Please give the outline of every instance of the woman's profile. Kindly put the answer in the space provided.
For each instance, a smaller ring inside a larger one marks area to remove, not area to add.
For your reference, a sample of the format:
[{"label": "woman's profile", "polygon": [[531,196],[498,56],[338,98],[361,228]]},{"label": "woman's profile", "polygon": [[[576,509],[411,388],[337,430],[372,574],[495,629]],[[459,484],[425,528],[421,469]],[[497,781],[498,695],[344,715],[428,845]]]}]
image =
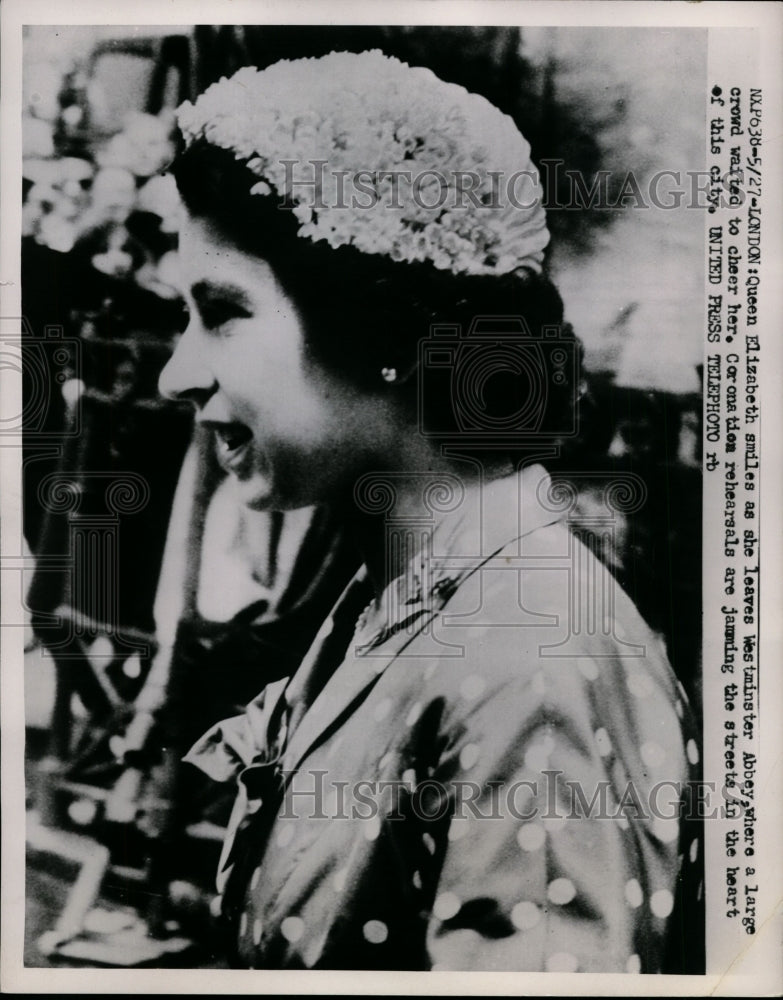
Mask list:
[{"label": "woman's profile", "polygon": [[236,781],[238,794],[217,876],[227,948],[234,964],[254,968],[432,969],[649,972],[672,971],[672,940],[682,933],[681,884],[700,849],[680,814],[698,757],[687,702],[658,640],[597,559],[569,530],[545,467],[574,426],[579,354],[543,260],[549,235],[529,146],[510,118],[476,95],[374,51],[279,63],[262,72],[246,67],[179,110],[184,146],[172,168],[187,212],[179,245],[191,321],[161,377],[162,392],[194,403],[200,424],[214,432],[219,459],[251,508],[288,510],[323,503],[339,513],[364,561],[294,675],[269,684],[241,715],[209,731],[187,757],[218,781]]}]

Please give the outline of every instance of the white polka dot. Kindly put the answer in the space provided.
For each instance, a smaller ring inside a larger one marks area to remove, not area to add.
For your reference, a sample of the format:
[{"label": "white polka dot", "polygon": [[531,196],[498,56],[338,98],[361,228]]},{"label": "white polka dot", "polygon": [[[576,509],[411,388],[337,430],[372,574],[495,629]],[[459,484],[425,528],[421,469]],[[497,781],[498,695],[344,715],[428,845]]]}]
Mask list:
[{"label": "white polka dot", "polygon": [[578,663],[578,669],[587,680],[593,681],[597,679],[599,675],[599,668],[593,659],[580,659]]},{"label": "white polka dot", "polygon": [[643,743],[640,749],[640,753],[643,761],[650,767],[656,767],[661,765],[665,759],[665,752],[660,745],[651,741]]},{"label": "white polka dot", "polygon": [[98,812],[96,804],[93,800],[85,798],[81,798],[72,801],[68,808],[68,814],[72,821],[79,825],[87,825],[91,823]]},{"label": "white polka dot", "polygon": [[576,972],[578,968],[578,960],[573,954],[566,952],[559,952],[553,954],[546,959],[545,967],[548,972],[556,972],[565,973]]},{"label": "white polka dot", "polygon": [[247,931],[248,920],[248,916],[246,912],[242,912],[240,919],[239,926],[239,936],[244,937]]},{"label": "white polka dot", "polygon": [[367,841],[372,841],[378,838],[381,828],[381,822],[379,817],[374,816],[362,821],[363,836]]},{"label": "white polka dot", "polygon": [[652,822],[652,834],[662,843],[672,843],[678,839],[679,835],[679,821],[677,817],[670,818],[658,817]]},{"label": "white polka dot", "polygon": [[294,835],[294,828],[293,824],[285,824],[280,830],[276,838],[276,842],[279,847],[285,847],[290,843]]},{"label": "white polka dot", "polygon": [[410,768],[404,771],[401,777],[401,780],[403,784],[408,786],[415,787],[416,783],[416,773],[414,769]]},{"label": "white polka dot", "polygon": [[447,836],[449,841],[456,841],[462,838],[468,832],[469,826],[467,819],[457,818],[451,822]]},{"label": "white polka dot", "polygon": [[374,721],[382,721],[390,712],[392,705],[391,699],[385,698],[376,705],[373,714]]},{"label": "white polka dot", "polygon": [[220,917],[222,912],[222,895],[217,895],[210,900],[209,909],[212,916],[216,918]]},{"label": "white polka dot", "polygon": [[641,960],[639,954],[632,954],[627,961],[626,968],[627,973],[632,974],[637,974],[641,973]]},{"label": "white polka dot", "polygon": [[461,903],[458,897],[454,894],[450,892],[446,892],[439,895],[436,899],[433,906],[433,914],[440,920],[448,920],[455,916],[459,911],[461,907]]},{"label": "white polka dot", "polygon": [[261,872],[260,867],[256,867],[253,872],[250,883],[250,887],[251,891],[255,890],[258,884],[260,877]]},{"label": "white polka dot", "polygon": [[560,905],[566,905],[576,896],[576,889],[572,881],[566,878],[559,878],[552,881],[547,888],[547,895],[551,902]]},{"label": "white polka dot", "polygon": [[547,684],[546,677],[543,671],[538,671],[532,679],[531,686],[537,693],[542,694],[546,692],[547,688]]},{"label": "white polka dot", "polygon": [[664,919],[670,915],[674,906],[674,900],[672,894],[669,890],[664,889],[654,892],[650,898],[650,908],[653,914],[660,919]]},{"label": "white polka dot", "polygon": [[253,924],[252,937],[253,943],[257,946],[260,942],[261,937],[262,933],[262,924],[260,919],[255,919]]},{"label": "white polka dot", "polygon": [[417,869],[413,874],[412,879],[412,883],[417,890],[422,890],[422,882],[420,873]]},{"label": "white polka dot", "polygon": [[544,827],[538,823],[526,823],[517,831],[517,841],[520,847],[526,851],[535,851],[542,847],[546,838]]},{"label": "white polka dot", "polygon": [[336,872],[333,877],[333,884],[335,891],[342,892],[345,887],[348,873],[347,869],[343,868]]},{"label": "white polka dot", "polygon": [[303,919],[293,916],[284,919],[281,924],[281,933],[289,942],[294,943],[301,939],[305,930],[305,925]]},{"label": "white polka dot", "polygon": [[460,694],[467,700],[472,700],[480,696],[484,691],[486,687],[486,681],[482,676],[474,674],[466,678],[460,686]]},{"label": "white polka dot", "polygon": [[528,901],[524,901],[515,905],[511,912],[511,920],[515,927],[520,930],[530,930],[538,924],[541,918],[541,912],[537,906],[533,903]]},{"label": "white polka dot", "polygon": [[699,850],[699,843],[698,839],[694,839],[691,843],[689,851],[689,858],[691,863],[695,863],[697,859]]},{"label": "white polka dot", "polygon": [[417,701],[411,708],[406,718],[406,726],[412,726],[418,720],[423,710],[423,705]]},{"label": "white polka dot", "polygon": [[88,658],[97,665],[100,665],[99,661],[114,658],[115,654],[114,646],[111,640],[107,636],[99,635],[90,646],[88,652]]},{"label": "white polka dot", "polygon": [[363,934],[366,940],[372,944],[381,944],[387,940],[388,936],[388,929],[386,924],[379,920],[370,920],[365,923],[363,927]]},{"label": "white polka dot", "polygon": [[699,751],[696,743],[693,739],[689,739],[686,746],[686,751],[688,759],[693,766],[698,765],[700,758]]},{"label": "white polka dot", "polygon": [[460,751],[459,759],[461,767],[466,770],[474,766],[480,756],[480,748],[477,744],[469,743]]},{"label": "white polka dot", "polygon": [[648,675],[636,670],[637,671],[627,673],[627,686],[631,693],[636,697],[642,699],[647,697],[653,692],[653,685]]},{"label": "white polka dot", "polygon": [[625,885],[624,893],[626,901],[631,908],[638,908],[643,902],[643,894],[641,886],[636,878],[632,878]]},{"label": "white polka dot", "polygon": [[425,847],[430,854],[433,856],[436,850],[436,846],[435,842],[433,838],[429,833],[425,832],[422,836],[422,840]]},{"label": "white polka dot", "polygon": [[600,756],[608,756],[612,750],[612,745],[608,734],[605,728],[599,728],[594,735],[598,752]]}]

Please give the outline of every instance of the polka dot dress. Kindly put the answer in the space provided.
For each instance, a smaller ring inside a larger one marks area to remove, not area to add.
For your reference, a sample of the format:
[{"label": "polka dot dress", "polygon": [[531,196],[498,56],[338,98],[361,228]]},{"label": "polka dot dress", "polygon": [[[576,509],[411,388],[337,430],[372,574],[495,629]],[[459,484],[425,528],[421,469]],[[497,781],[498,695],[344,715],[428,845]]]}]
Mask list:
[{"label": "polka dot dress", "polygon": [[[433,627],[352,646],[289,738],[282,760],[288,775],[285,797],[266,818],[262,834],[245,842],[233,929],[239,965],[257,968],[403,969],[645,973],[699,971],[703,914],[701,830],[680,809],[685,788],[699,777],[699,740],[686,702],[657,641],[620,589],[614,595],[614,627],[602,635],[567,635],[572,593],[568,574],[539,565],[519,582],[503,567],[481,579],[477,573],[449,589],[448,609],[457,623],[447,637],[460,656],[438,648]],[[561,562],[571,543],[563,526],[537,523],[528,532],[537,554]],[[580,573],[595,574],[591,553],[582,553]],[[567,639],[569,655],[559,655]]]}]

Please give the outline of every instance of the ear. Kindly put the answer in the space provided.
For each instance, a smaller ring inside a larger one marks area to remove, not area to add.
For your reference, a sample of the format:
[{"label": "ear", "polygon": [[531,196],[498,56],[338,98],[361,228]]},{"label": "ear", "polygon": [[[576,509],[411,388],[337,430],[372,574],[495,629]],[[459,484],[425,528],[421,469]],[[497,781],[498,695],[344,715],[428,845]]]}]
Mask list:
[{"label": "ear", "polygon": [[405,385],[415,374],[419,366],[418,359],[406,365],[391,365],[381,368],[380,375],[382,380],[391,385]]}]

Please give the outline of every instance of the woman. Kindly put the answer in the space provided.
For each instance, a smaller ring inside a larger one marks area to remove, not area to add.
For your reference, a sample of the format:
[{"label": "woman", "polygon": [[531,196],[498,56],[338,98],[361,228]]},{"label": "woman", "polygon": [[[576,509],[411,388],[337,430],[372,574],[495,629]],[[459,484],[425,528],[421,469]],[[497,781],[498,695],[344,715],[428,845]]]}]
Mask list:
[{"label": "woman", "polygon": [[[562,305],[541,267],[548,233],[528,146],[510,119],[480,98],[376,52],[279,63],[264,72],[245,68],[179,111],[186,147],[173,168],[187,212],[180,248],[192,319],[160,381],[165,394],[194,402],[200,423],[214,432],[221,461],[253,509],[289,509],[325,502],[342,512],[365,562],[293,677],[269,684],[242,716],[216,727],[188,755],[216,780],[237,781],[238,796],[217,876],[229,948],[236,964],[259,968],[494,969],[569,971],[658,971],[663,968],[683,853],[693,861],[697,852],[676,812],[698,750],[683,730],[688,709],[664,656],[634,606],[566,527],[539,459],[557,455],[557,437],[572,428],[574,344],[562,330]],[[590,583],[598,578],[610,602],[597,610]]]}]

